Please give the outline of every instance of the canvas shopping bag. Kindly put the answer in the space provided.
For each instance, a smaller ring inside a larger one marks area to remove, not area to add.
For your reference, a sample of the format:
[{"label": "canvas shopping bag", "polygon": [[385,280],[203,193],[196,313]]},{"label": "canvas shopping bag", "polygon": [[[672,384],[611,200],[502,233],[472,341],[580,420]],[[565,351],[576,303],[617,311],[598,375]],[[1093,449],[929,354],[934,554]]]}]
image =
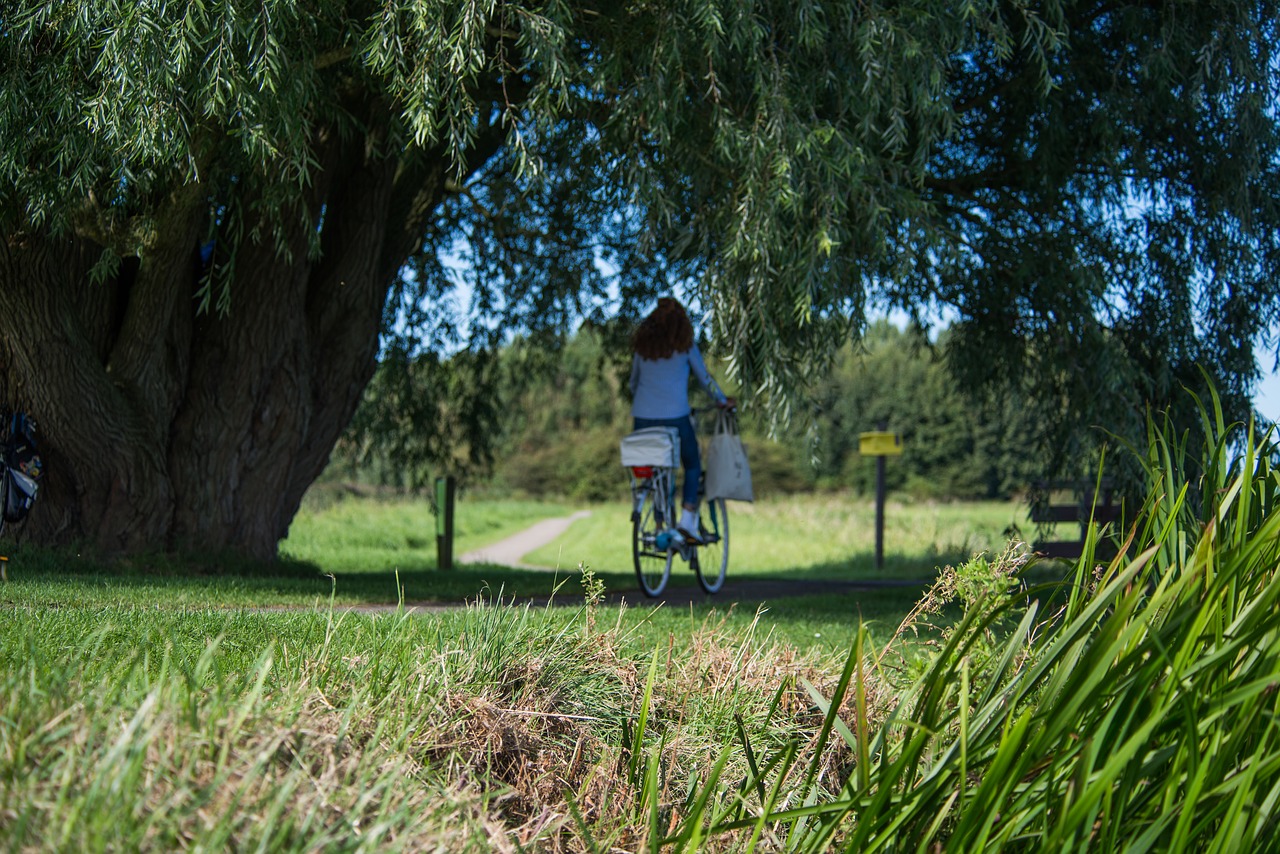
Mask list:
[{"label": "canvas shopping bag", "polygon": [[740,438],[735,414],[730,410],[720,410],[717,415],[713,431],[709,439],[704,463],[706,494],[707,499],[721,498],[749,502],[754,500],[750,471],[745,451]]}]

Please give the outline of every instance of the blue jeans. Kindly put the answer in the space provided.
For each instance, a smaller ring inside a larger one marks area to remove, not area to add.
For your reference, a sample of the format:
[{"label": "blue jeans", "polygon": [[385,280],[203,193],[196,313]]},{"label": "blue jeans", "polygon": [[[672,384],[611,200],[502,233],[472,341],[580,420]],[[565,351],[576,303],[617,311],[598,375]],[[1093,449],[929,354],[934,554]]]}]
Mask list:
[{"label": "blue jeans", "polygon": [[685,475],[682,494],[683,503],[696,508],[698,501],[699,484],[701,473],[700,453],[693,421],[691,415],[678,418],[661,419],[634,417],[634,430],[653,427],[673,427],[679,432],[681,462]]}]

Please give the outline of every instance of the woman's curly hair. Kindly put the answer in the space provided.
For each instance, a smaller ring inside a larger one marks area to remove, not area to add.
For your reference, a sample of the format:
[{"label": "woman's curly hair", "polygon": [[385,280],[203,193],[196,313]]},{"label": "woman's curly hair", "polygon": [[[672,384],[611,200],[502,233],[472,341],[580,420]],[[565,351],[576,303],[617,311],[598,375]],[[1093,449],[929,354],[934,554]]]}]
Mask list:
[{"label": "woman's curly hair", "polygon": [[685,309],[675,298],[663,297],[658,300],[657,307],[640,323],[632,338],[633,349],[641,358],[649,360],[665,359],[676,353],[688,352],[693,344],[693,328]]}]

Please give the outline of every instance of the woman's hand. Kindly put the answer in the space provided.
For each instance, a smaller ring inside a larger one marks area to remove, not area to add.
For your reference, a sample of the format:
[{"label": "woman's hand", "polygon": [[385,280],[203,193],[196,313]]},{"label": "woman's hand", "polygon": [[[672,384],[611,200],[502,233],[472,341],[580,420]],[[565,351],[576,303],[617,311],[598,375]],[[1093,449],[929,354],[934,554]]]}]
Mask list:
[{"label": "woman's hand", "polygon": [[717,404],[720,409],[727,410],[731,410],[736,409],[736,399],[732,397],[726,397],[724,401]]}]

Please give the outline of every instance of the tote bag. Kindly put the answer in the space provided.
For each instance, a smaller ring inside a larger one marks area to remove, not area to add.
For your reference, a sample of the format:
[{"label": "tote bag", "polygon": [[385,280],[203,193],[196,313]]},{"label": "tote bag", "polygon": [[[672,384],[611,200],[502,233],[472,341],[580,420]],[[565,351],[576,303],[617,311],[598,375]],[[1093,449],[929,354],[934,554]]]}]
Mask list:
[{"label": "tote bag", "polygon": [[705,482],[707,499],[721,498],[749,502],[754,500],[750,469],[745,451],[740,438],[735,414],[729,410],[721,410],[717,415],[713,431],[708,442],[705,464]]}]

